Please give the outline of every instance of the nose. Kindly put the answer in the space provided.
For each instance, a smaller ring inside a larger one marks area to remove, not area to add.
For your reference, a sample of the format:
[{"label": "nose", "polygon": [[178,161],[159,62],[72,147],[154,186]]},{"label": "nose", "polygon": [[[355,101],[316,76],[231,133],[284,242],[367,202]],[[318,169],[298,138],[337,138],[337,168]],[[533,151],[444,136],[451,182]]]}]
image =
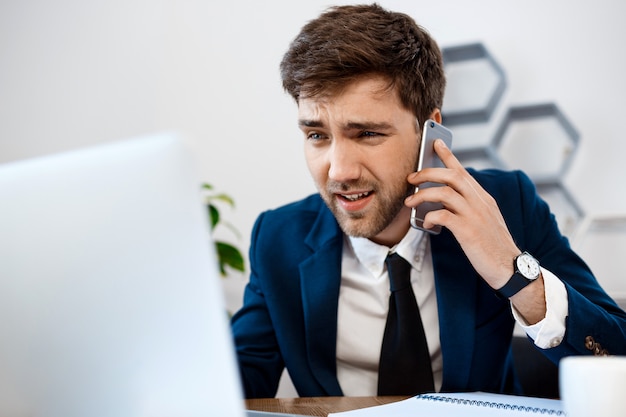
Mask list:
[{"label": "nose", "polygon": [[329,167],[328,176],[330,180],[343,183],[358,180],[361,174],[361,166],[359,160],[359,153],[356,145],[352,141],[339,139],[334,141],[329,150]]}]

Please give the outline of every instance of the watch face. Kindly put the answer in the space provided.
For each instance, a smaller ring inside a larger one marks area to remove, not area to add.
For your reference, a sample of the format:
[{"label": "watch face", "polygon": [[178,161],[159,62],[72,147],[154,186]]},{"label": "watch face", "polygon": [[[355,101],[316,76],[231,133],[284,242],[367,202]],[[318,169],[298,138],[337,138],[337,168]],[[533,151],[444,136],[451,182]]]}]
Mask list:
[{"label": "watch face", "polygon": [[517,258],[517,266],[520,273],[524,276],[529,279],[534,279],[538,277],[540,272],[540,268],[538,263],[530,254],[524,253]]}]

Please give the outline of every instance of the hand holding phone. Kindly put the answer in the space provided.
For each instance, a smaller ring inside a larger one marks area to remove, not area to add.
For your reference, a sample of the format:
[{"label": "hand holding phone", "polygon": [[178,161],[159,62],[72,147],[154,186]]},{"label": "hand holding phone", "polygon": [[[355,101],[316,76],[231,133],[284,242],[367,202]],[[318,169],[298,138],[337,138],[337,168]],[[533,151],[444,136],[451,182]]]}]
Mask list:
[{"label": "hand holding phone", "polygon": [[[436,167],[446,167],[434,151],[434,141],[437,139],[442,139],[448,147],[451,147],[452,141],[452,132],[440,124],[428,118],[424,125],[417,168],[417,172],[425,168]],[[439,234],[441,230],[441,226],[437,225],[429,229],[423,227],[424,218],[428,212],[441,209],[443,205],[437,202],[425,202],[412,209],[410,222],[413,227],[434,234]],[[430,182],[426,182],[415,188],[415,193],[420,189],[441,186],[444,184]]]}]

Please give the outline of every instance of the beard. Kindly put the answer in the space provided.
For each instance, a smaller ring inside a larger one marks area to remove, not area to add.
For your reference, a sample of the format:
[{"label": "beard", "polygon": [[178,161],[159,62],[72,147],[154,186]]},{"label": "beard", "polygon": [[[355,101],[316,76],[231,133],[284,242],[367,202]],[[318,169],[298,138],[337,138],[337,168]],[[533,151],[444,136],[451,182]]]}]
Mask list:
[{"label": "beard", "polygon": [[[318,187],[322,198],[337,220],[341,228],[346,235],[354,237],[373,238],[384,230],[396,218],[403,208],[405,198],[414,193],[414,186],[404,180],[389,187],[382,188],[378,183],[362,180],[349,183],[341,183],[329,181],[324,188]],[[342,209],[338,202],[337,193],[346,193],[352,190],[363,190],[365,189],[372,190],[373,198],[366,208],[360,211],[348,212]],[[407,217],[407,225],[409,220]]]}]

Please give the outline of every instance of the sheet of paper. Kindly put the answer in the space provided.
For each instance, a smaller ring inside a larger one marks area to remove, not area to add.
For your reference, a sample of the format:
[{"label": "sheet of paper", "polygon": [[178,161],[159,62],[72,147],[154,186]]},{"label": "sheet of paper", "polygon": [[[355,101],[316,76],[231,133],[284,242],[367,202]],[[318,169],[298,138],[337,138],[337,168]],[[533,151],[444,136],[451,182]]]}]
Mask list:
[{"label": "sheet of paper", "polygon": [[547,416],[564,416],[561,401],[557,400],[477,392],[472,393],[454,393],[421,395],[397,402],[378,406],[345,412],[329,414],[329,417],[413,417],[417,416],[442,417],[454,416],[471,417],[487,417],[492,416],[496,417],[520,416],[537,414]]}]

